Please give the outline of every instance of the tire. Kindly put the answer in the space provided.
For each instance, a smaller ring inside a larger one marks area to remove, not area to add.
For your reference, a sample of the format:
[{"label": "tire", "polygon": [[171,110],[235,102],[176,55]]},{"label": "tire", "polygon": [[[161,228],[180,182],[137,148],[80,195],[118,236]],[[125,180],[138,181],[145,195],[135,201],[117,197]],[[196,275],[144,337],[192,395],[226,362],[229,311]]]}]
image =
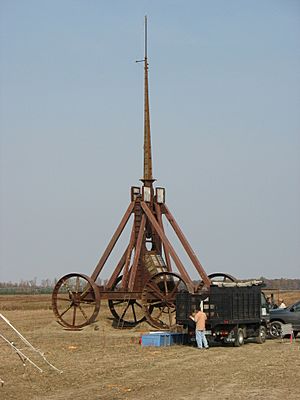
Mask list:
[{"label": "tire", "polygon": [[279,338],[281,336],[282,328],[282,323],[279,321],[274,321],[270,323],[269,334],[271,338],[276,339],[274,338]]},{"label": "tire", "polygon": [[267,331],[265,327],[266,326],[260,326],[258,330],[258,336],[256,337],[256,341],[258,344],[262,344],[266,341]]},{"label": "tire", "polygon": [[243,345],[244,343],[244,332],[242,328],[238,328],[235,338],[234,345],[234,347],[239,347]]}]

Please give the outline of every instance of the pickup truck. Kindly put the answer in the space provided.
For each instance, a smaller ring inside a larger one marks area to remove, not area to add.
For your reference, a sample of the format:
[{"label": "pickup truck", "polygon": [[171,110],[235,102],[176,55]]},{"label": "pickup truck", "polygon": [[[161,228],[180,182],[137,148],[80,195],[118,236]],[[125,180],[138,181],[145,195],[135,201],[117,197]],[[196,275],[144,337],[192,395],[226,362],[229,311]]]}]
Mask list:
[{"label": "pickup truck", "polygon": [[294,333],[295,338],[300,331],[300,300],[294,304],[288,307],[283,309],[278,309],[280,308],[270,310],[270,317],[269,334],[272,338],[276,338],[281,336],[282,326],[284,324],[292,324],[292,328]]}]

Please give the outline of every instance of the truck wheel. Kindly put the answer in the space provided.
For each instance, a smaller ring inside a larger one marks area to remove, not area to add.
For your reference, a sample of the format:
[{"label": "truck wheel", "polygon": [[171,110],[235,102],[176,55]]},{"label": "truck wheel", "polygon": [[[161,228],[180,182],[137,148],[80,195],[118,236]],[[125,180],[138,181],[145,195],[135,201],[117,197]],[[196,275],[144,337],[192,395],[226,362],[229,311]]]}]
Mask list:
[{"label": "truck wheel", "polygon": [[266,341],[266,337],[267,333],[266,328],[264,326],[260,326],[258,330],[258,336],[256,337],[256,341],[258,344],[262,344]]},{"label": "truck wheel", "polygon": [[244,333],[242,328],[239,328],[237,331],[237,333],[235,337],[234,345],[235,347],[239,347],[243,345],[244,343]]},{"label": "truck wheel", "polygon": [[272,339],[273,338],[279,338],[281,336],[282,328],[282,323],[278,321],[273,321],[270,326],[269,333]]}]

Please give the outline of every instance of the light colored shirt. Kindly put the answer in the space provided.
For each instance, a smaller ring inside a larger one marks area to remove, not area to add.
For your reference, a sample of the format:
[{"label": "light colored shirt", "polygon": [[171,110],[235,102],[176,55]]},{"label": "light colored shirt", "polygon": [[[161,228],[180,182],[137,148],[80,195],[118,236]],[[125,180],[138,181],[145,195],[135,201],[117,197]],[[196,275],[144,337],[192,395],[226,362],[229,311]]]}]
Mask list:
[{"label": "light colored shirt", "polygon": [[286,308],[286,306],[284,302],[282,302],[279,306],[280,307],[277,307],[281,309]]},{"label": "light colored shirt", "polygon": [[194,320],[196,323],[196,330],[203,331],[205,330],[205,322],[207,319],[207,317],[205,313],[201,311],[200,311],[195,315]]}]

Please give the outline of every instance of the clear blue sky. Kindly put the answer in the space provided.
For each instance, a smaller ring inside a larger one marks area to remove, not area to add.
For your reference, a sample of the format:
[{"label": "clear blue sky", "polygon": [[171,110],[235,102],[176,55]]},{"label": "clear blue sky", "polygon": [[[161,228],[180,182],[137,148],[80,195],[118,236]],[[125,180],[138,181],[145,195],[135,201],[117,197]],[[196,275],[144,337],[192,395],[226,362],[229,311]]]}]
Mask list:
[{"label": "clear blue sky", "polygon": [[[262,276],[300,278],[300,2],[296,0],[220,1],[158,1],[1,0],[0,5],[0,77],[1,181],[0,281],[58,277],[69,272],[91,273],[128,205],[130,186],[138,184],[142,174],[143,118],[143,65],[133,62],[143,57],[143,17],[148,14],[150,74],[150,98],[154,172],[158,185],[166,187],[168,204],[207,272],[225,271],[241,278]],[[109,277],[113,266],[108,266],[101,277]],[[171,236],[171,229],[167,224],[166,230]],[[194,270],[187,266],[194,279]]]}]

